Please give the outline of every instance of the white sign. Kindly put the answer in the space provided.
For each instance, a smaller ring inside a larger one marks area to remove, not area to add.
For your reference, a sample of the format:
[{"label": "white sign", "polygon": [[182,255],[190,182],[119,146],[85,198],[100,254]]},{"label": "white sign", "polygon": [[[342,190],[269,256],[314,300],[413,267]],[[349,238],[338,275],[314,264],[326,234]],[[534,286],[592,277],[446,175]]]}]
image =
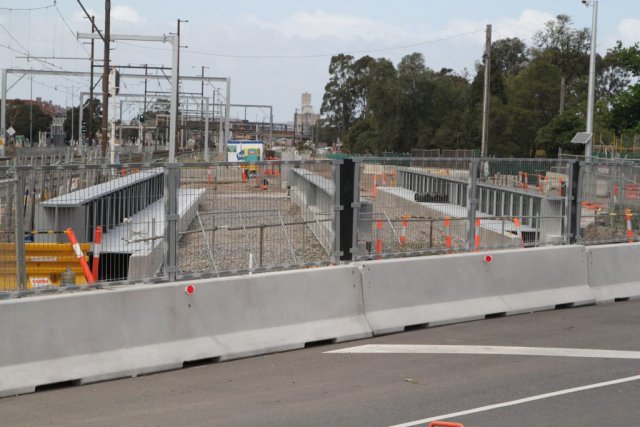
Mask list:
[{"label": "white sign", "polygon": [[50,278],[46,277],[32,277],[31,279],[30,277],[31,287],[35,289],[47,287],[51,286]]},{"label": "white sign", "polygon": [[14,128],[13,127],[9,127],[6,131],[9,136],[13,136],[16,132]]}]

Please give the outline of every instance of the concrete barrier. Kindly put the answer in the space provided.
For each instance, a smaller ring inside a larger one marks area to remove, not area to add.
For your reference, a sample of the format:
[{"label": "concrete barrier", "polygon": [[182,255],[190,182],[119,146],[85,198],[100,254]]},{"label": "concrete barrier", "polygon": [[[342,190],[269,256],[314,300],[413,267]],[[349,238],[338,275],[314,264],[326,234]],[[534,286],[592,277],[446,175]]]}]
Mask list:
[{"label": "concrete barrier", "polygon": [[[589,304],[595,302],[588,284],[586,249],[580,245],[559,247],[449,255],[402,259],[385,260],[361,263],[366,316],[375,334],[380,334],[400,331],[409,326],[443,324],[478,319],[494,315],[506,315],[554,308],[559,305],[568,306]],[[486,262],[484,257],[489,254],[493,257],[491,262]]]},{"label": "concrete barrier", "polygon": [[[356,266],[330,267],[150,286],[141,285],[25,299],[0,301],[0,385],[0,396],[33,392],[40,386],[59,382],[86,383],[179,368],[186,362],[205,360],[215,361],[304,347],[306,343],[327,340],[341,341],[371,336],[372,332],[364,316],[360,272]],[[195,285],[194,293],[189,295],[184,291],[187,283]]]},{"label": "concrete barrier", "polygon": [[608,245],[587,247],[589,283],[597,303],[611,302],[622,299],[632,299],[640,297],[640,252],[640,243],[625,243]]}]

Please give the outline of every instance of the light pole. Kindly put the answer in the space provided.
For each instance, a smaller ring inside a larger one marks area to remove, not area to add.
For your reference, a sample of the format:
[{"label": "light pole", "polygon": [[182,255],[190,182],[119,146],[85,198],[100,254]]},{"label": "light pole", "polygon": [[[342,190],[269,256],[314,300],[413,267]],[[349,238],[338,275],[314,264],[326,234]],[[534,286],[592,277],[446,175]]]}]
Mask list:
[{"label": "light pole", "polygon": [[591,44],[588,91],[587,113],[586,130],[587,133],[591,134],[585,146],[585,157],[588,161],[592,155],[592,149],[594,136],[593,135],[594,106],[595,78],[596,43],[597,35],[597,20],[598,0],[582,0],[582,3],[586,6],[592,6],[592,12]]}]

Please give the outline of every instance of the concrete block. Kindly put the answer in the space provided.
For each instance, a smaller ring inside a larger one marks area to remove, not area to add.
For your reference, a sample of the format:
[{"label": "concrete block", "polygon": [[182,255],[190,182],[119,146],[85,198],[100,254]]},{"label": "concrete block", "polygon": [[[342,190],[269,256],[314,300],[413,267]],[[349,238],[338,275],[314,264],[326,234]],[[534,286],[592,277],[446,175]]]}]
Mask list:
[{"label": "concrete block", "polygon": [[640,262],[640,243],[624,243],[607,245],[587,247],[589,283],[597,303],[612,302],[618,299],[634,299],[640,297]]},{"label": "concrete block", "polygon": [[[373,261],[361,263],[366,316],[375,334],[380,334],[401,331],[407,326],[444,324],[477,319],[492,315],[513,314],[554,308],[559,305],[582,305],[594,302],[588,283],[585,248],[581,246],[558,247],[433,256],[416,258]],[[488,264],[484,258],[489,253],[493,260]]]},{"label": "concrete block", "polygon": [[[0,396],[33,392],[37,386],[66,381],[82,383],[132,376],[182,367],[184,362],[206,359],[222,360],[305,347],[306,343],[327,340],[341,341],[367,337],[373,335],[364,315],[360,271],[354,266],[330,267],[195,281],[162,285],[137,285],[59,295],[0,301]],[[195,292],[190,296],[184,291],[187,284],[195,285]]]}]

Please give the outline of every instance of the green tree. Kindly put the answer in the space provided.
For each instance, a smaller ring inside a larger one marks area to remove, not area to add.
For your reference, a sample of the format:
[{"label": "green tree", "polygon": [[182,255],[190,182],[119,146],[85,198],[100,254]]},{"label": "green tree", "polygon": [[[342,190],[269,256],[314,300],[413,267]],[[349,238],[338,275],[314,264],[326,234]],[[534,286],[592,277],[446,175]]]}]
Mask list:
[{"label": "green tree", "polygon": [[30,106],[28,102],[18,100],[7,102],[7,127],[13,127],[17,135],[24,135],[28,138],[31,130],[33,133],[33,139],[37,140],[39,131],[48,131],[52,122],[52,118],[44,110],[41,105],[35,102]]},{"label": "green tree", "polygon": [[556,157],[561,147],[563,152],[567,153],[581,154],[583,150],[582,145],[574,144],[570,142],[576,133],[584,130],[584,117],[580,114],[574,111],[567,110],[554,118],[537,132],[535,143],[538,149],[544,151],[545,156],[550,157]]}]

